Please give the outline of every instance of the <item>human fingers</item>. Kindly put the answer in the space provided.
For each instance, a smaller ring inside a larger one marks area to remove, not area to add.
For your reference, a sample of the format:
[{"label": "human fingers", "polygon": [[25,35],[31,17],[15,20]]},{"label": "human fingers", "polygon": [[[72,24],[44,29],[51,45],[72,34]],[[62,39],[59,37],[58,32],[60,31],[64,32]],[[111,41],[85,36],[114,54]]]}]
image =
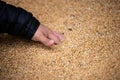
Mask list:
[{"label": "human fingers", "polygon": [[53,45],[54,44],[54,40],[50,39],[49,39],[44,35],[40,35],[39,40],[41,42],[46,46],[48,46],[48,47]]},{"label": "human fingers", "polygon": [[55,33],[50,33],[48,36],[49,39],[54,40],[55,45],[56,44],[60,44],[60,41],[58,37],[53,34]]},{"label": "human fingers", "polygon": [[53,31],[54,35],[58,37],[60,41],[64,41],[64,36],[63,35],[59,33],[54,31],[54,33]]}]

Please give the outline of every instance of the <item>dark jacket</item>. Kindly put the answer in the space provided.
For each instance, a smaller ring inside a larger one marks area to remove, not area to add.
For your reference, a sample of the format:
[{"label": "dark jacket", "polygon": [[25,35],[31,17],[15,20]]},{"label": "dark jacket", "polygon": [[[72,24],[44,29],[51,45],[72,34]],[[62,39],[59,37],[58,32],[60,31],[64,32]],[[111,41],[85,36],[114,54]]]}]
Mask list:
[{"label": "dark jacket", "polygon": [[0,0],[0,33],[7,33],[9,34],[22,36],[26,38],[31,39],[36,31],[40,24],[40,22],[34,17],[33,16],[30,12],[28,12],[25,10],[21,8],[13,6],[9,4],[7,4],[4,2]]}]

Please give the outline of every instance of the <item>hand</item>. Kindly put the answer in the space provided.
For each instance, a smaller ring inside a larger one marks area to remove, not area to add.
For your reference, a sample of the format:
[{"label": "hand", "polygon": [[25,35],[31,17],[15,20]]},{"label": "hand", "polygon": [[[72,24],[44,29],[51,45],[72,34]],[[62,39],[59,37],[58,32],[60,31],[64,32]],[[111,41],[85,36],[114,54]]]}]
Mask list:
[{"label": "hand", "polygon": [[40,25],[32,38],[33,41],[41,42],[42,43],[46,46],[49,47],[55,44],[60,44],[63,40],[64,39],[63,35],[57,32],[53,31],[50,29],[42,25]]}]

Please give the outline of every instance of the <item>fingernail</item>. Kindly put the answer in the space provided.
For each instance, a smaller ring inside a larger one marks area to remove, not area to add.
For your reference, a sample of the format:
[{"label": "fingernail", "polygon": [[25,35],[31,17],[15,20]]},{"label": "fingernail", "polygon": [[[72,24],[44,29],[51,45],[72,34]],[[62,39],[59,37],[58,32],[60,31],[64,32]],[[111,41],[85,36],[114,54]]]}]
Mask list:
[{"label": "fingernail", "polygon": [[54,40],[50,40],[49,43],[52,44],[54,43]]},{"label": "fingernail", "polygon": [[62,34],[59,38],[62,43],[64,40],[64,36]]}]

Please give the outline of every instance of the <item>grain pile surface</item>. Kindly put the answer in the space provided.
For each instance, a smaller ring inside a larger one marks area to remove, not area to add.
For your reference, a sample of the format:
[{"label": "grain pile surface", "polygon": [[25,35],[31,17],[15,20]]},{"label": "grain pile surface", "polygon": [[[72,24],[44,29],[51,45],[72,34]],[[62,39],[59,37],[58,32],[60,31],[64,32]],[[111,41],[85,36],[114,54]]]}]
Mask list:
[{"label": "grain pile surface", "polygon": [[66,38],[64,42],[60,45],[58,46],[54,46],[50,49],[46,47],[39,43],[37,43],[21,38],[5,34],[0,34],[0,80],[120,80],[120,0],[4,0],[8,3],[16,6],[21,7],[33,13],[33,15],[45,25],[54,30],[64,34]]}]

